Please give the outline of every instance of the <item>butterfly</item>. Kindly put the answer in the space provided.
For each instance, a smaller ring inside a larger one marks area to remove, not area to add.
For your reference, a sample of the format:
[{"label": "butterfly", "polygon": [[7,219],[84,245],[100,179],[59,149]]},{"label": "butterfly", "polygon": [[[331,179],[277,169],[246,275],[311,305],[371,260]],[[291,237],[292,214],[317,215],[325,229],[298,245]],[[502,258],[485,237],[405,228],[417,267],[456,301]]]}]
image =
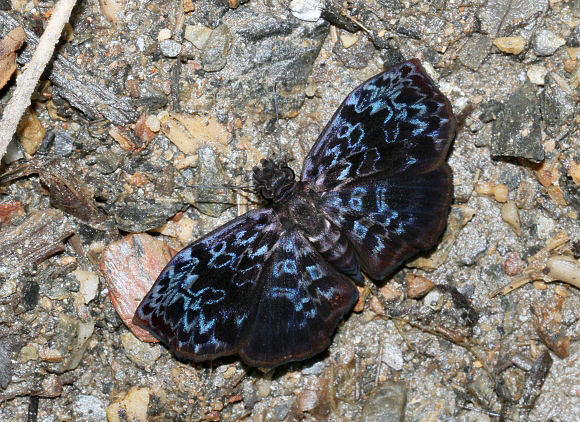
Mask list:
[{"label": "butterfly", "polygon": [[382,280],[403,262],[418,252],[432,247],[444,229],[453,191],[452,171],[445,159],[455,132],[456,123],[450,102],[427,75],[417,58],[399,64],[369,79],[350,93],[331,119],[306,157],[299,181],[285,164],[266,159],[253,169],[257,189],[269,202],[268,206],[247,212],[188,245],[169,262],[138,307],[132,322],[149,331],[179,356],[196,361],[212,360],[225,355],[238,355],[249,366],[268,368],[314,356],[327,348],[337,325],[358,299],[357,285],[363,282],[363,272],[374,280]]}]

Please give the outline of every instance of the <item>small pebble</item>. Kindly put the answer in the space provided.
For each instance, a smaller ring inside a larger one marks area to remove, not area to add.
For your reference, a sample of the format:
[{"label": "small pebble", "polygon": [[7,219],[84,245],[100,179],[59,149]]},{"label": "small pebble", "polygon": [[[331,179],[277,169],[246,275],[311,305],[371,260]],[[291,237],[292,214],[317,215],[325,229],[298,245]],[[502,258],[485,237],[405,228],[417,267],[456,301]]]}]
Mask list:
[{"label": "small pebble", "polygon": [[225,67],[227,60],[227,53],[230,45],[231,37],[230,31],[227,25],[221,25],[212,31],[208,40],[203,50],[202,57],[202,65],[204,70],[208,72],[217,72]]},{"label": "small pebble", "polygon": [[551,31],[547,30],[539,30],[536,34],[533,40],[532,46],[535,54],[539,56],[549,56],[554,54],[557,49],[561,46],[565,44],[565,39],[559,36]]},{"label": "small pebble", "polygon": [[22,117],[18,124],[17,133],[19,141],[26,152],[33,156],[41,145],[46,133],[47,132],[34,112],[27,111]]},{"label": "small pebble", "polygon": [[560,296],[560,297],[565,298],[569,297],[571,293],[570,294],[570,289],[565,285],[557,284],[554,288],[554,292]]},{"label": "small pebble", "polygon": [[407,286],[408,296],[414,299],[420,298],[424,296],[432,290],[435,286],[435,284],[425,277],[420,276],[415,274],[410,273],[406,275],[405,281]]},{"label": "small pebble", "polygon": [[403,293],[396,287],[394,283],[390,282],[389,282],[379,289],[379,291],[385,300],[389,302],[397,301],[402,298]]},{"label": "small pebble", "polygon": [[[109,422],[120,422],[121,420],[144,421],[150,420],[147,411],[149,404],[151,392],[147,387],[141,387],[133,386],[126,395],[110,404],[107,410],[107,417]],[[120,415],[124,417],[121,419]]]},{"label": "small pebble", "polygon": [[68,132],[63,130],[58,130],[55,135],[53,152],[57,155],[62,156],[67,156],[72,153],[73,149],[73,139],[72,135]]},{"label": "small pebble", "polygon": [[528,68],[527,73],[527,75],[530,81],[534,84],[539,86],[543,86],[545,82],[544,79],[547,73],[547,70],[541,65],[532,65]]},{"label": "small pebble", "polygon": [[161,41],[167,40],[171,38],[171,30],[167,28],[164,28],[160,30],[158,34],[158,42],[163,42]]},{"label": "small pebble", "polygon": [[374,296],[370,299],[369,305],[369,309],[378,315],[383,315],[384,313],[384,308],[379,300]]},{"label": "small pebble", "polygon": [[525,45],[525,39],[520,36],[515,36],[511,37],[500,37],[493,40],[493,44],[500,49],[504,53],[517,55],[521,53],[524,49]]},{"label": "small pebble", "polygon": [[135,335],[128,331],[124,331],[121,335],[121,343],[123,346],[126,356],[134,363],[147,371],[151,370],[157,360],[161,355],[161,348],[151,345],[139,340]]},{"label": "small pebble", "polygon": [[73,272],[80,284],[80,292],[83,297],[85,304],[88,304],[95,297],[98,290],[99,280],[98,275],[92,272],[78,269]]},{"label": "small pebble", "polygon": [[570,164],[568,171],[568,175],[572,178],[572,180],[576,185],[580,185],[580,165],[573,161]]},{"label": "small pebble", "polygon": [[504,268],[504,272],[509,276],[514,276],[522,272],[524,267],[524,263],[520,257],[519,252],[509,252],[506,257],[503,264]]},{"label": "small pebble", "polygon": [[357,286],[357,288],[359,292],[359,296],[357,301],[353,308],[353,312],[357,312],[355,313],[361,312],[364,310],[366,299],[368,295],[364,293],[363,287]]},{"label": "small pebble", "polygon": [[184,38],[189,41],[199,50],[203,50],[207,43],[211,33],[212,32],[211,28],[205,26],[199,25],[186,25],[184,33]]},{"label": "small pebble", "polygon": [[497,201],[502,203],[506,202],[509,198],[509,191],[506,185],[502,184],[500,184],[495,186],[492,190],[494,197]]},{"label": "small pebble", "polygon": [[166,39],[159,43],[159,48],[162,54],[167,57],[173,58],[178,56],[182,49],[182,45],[178,42],[170,39]]},{"label": "small pebble", "polygon": [[146,118],[146,124],[149,129],[153,132],[159,132],[161,125],[160,127],[160,122],[156,115],[151,115]]},{"label": "small pebble", "polygon": [[271,380],[265,379],[261,378],[263,379],[259,379],[256,383],[256,389],[259,397],[264,398],[268,397],[270,393],[271,389],[271,384],[272,384]]},{"label": "small pebble", "polygon": [[519,211],[514,201],[510,200],[505,203],[504,204],[501,209],[501,215],[504,221],[505,221],[514,229],[515,233],[519,236],[521,235],[521,228],[519,215]]},{"label": "small pebble", "polygon": [[488,181],[486,182],[478,182],[475,186],[474,191],[479,195],[491,195],[493,191],[493,186],[494,188],[493,182]]},{"label": "small pebble", "polygon": [[20,159],[24,157],[24,151],[17,138],[12,138],[7,147],[5,154],[2,158],[1,161],[6,164],[9,164]]},{"label": "small pebble", "polygon": [[340,36],[341,42],[344,48],[348,48],[352,46],[358,41],[358,37],[350,35],[342,35]]},{"label": "small pebble", "polygon": [[554,280],[563,281],[576,287],[580,287],[580,262],[572,257],[562,256],[555,255],[549,258],[544,272],[545,274]]},{"label": "small pebble", "polygon": [[320,17],[322,11],[324,7],[324,3],[320,0],[292,0],[289,7],[293,16],[300,20],[312,22],[316,22]]}]

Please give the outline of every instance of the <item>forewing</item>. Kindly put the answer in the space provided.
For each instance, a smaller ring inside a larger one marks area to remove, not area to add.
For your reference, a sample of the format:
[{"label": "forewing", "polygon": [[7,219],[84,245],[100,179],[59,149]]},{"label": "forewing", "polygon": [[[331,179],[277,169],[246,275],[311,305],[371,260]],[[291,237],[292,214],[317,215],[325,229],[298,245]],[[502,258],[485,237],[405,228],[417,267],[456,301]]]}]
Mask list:
[{"label": "forewing", "polygon": [[328,347],[331,336],[341,318],[354,304],[358,298],[358,292],[352,280],[336,270],[318,254],[300,232],[294,231],[284,234],[264,264],[261,282],[264,286],[249,339],[240,354],[244,361],[254,366],[265,367],[273,367],[289,361],[300,360],[313,356]]},{"label": "forewing", "polygon": [[272,210],[264,209],[250,212],[230,222],[192,243],[177,254],[162,272],[139,306],[133,320],[138,325],[148,330],[180,356],[199,361],[237,353],[248,338],[255,321],[256,311],[263,289],[262,269],[280,235],[280,226],[274,218]]},{"label": "forewing", "polygon": [[419,251],[432,247],[444,228],[453,190],[451,168],[445,163],[434,170],[423,174],[398,176],[357,186],[350,186],[323,194],[323,211],[341,230],[355,249],[358,261],[364,271],[375,280],[381,280],[403,262]]},{"label": "forewing", "polygon": [[455,120],[450,103],[425,73],[418,60],[414,59],[400,64],[368,80],[353,91],[340,106],[318,139],[305,160],[301,178],[316,190],[325,191],[347,184],[356,179],[358,183],[400,175],[409,175],[425,173],[442,165],[455,132]]}]

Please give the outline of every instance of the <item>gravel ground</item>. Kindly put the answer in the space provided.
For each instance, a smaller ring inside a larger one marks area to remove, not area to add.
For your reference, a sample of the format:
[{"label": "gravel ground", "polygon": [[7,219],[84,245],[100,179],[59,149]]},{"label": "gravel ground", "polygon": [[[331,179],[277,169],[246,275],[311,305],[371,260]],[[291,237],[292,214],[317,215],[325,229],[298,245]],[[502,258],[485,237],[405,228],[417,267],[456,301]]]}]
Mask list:
[{"label": "gravel ground", "polygon": [[[0,420],[63,421],[251,420],[560,421],[580,421],[580,362],[576,359],[580,341],[580,263],[580,141],[577,132],[580,35],[580,2],[491,0],[468,3],[446,0],[399,2],[388,0],[343,3],[247,1],[242,5],[215,0],[185,1],[180,15],[178,2],[132,1],[106,4],[86,0],[78,3],[58,51],[85,78],[76,90],[98,86],[117,100],[106,104],[126,111],[109,114],[98,101],[83,108],[84,92],[77,99],[65,81],[41,84],[29,113],[0,168],[4,183],[0,196]],[[133,259],[146,267],[164,253],[161,239],[176,250],[245,211],[247,196],[218,190],[196,191],[191,185],[250,185],[252,167],[278,151],[273,86],[278,87],[282,151],[297,174],[311,145],[346,95],[362,82],[394,63],[417,56],[450,100],[461,124],[448,159],[454,173],[455,194],[447,231],[434,252],[409,262],[381,286],[382,300],[371,295],[341,322],[327,351],[303,362],[287,364],[267,372],[247,367],[234,357],[198,364],[180,361],[163,346],[138,340],[111,303],[136,288],[126,273],[127,292],[117,292],[120,274],[100,270]],[[35,33],[42,32],[51,4],[0,1],[2,37],[10,15]],[[13,87],[0,90],[0,111],[5,107]],[[413,299],[412,286],[430,293]],[[112,246],[130,245],[126,256]],[[150,236],[129,236],[146,231]]]}]

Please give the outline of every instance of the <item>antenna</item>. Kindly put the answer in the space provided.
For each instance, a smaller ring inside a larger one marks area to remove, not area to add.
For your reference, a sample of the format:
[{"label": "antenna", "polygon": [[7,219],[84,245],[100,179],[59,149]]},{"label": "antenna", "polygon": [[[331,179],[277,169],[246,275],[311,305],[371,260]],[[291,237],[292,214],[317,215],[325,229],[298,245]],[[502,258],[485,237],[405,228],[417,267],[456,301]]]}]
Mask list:
[{"label": "antenna", "polygon": [[279,155],[279,159],[281,159],[282,155],[281,137],[279,119],[278,101],[277,90],[277,86],[275,81],[274,84],[274,102],[275,106],[276,120],[278,139]]}]

